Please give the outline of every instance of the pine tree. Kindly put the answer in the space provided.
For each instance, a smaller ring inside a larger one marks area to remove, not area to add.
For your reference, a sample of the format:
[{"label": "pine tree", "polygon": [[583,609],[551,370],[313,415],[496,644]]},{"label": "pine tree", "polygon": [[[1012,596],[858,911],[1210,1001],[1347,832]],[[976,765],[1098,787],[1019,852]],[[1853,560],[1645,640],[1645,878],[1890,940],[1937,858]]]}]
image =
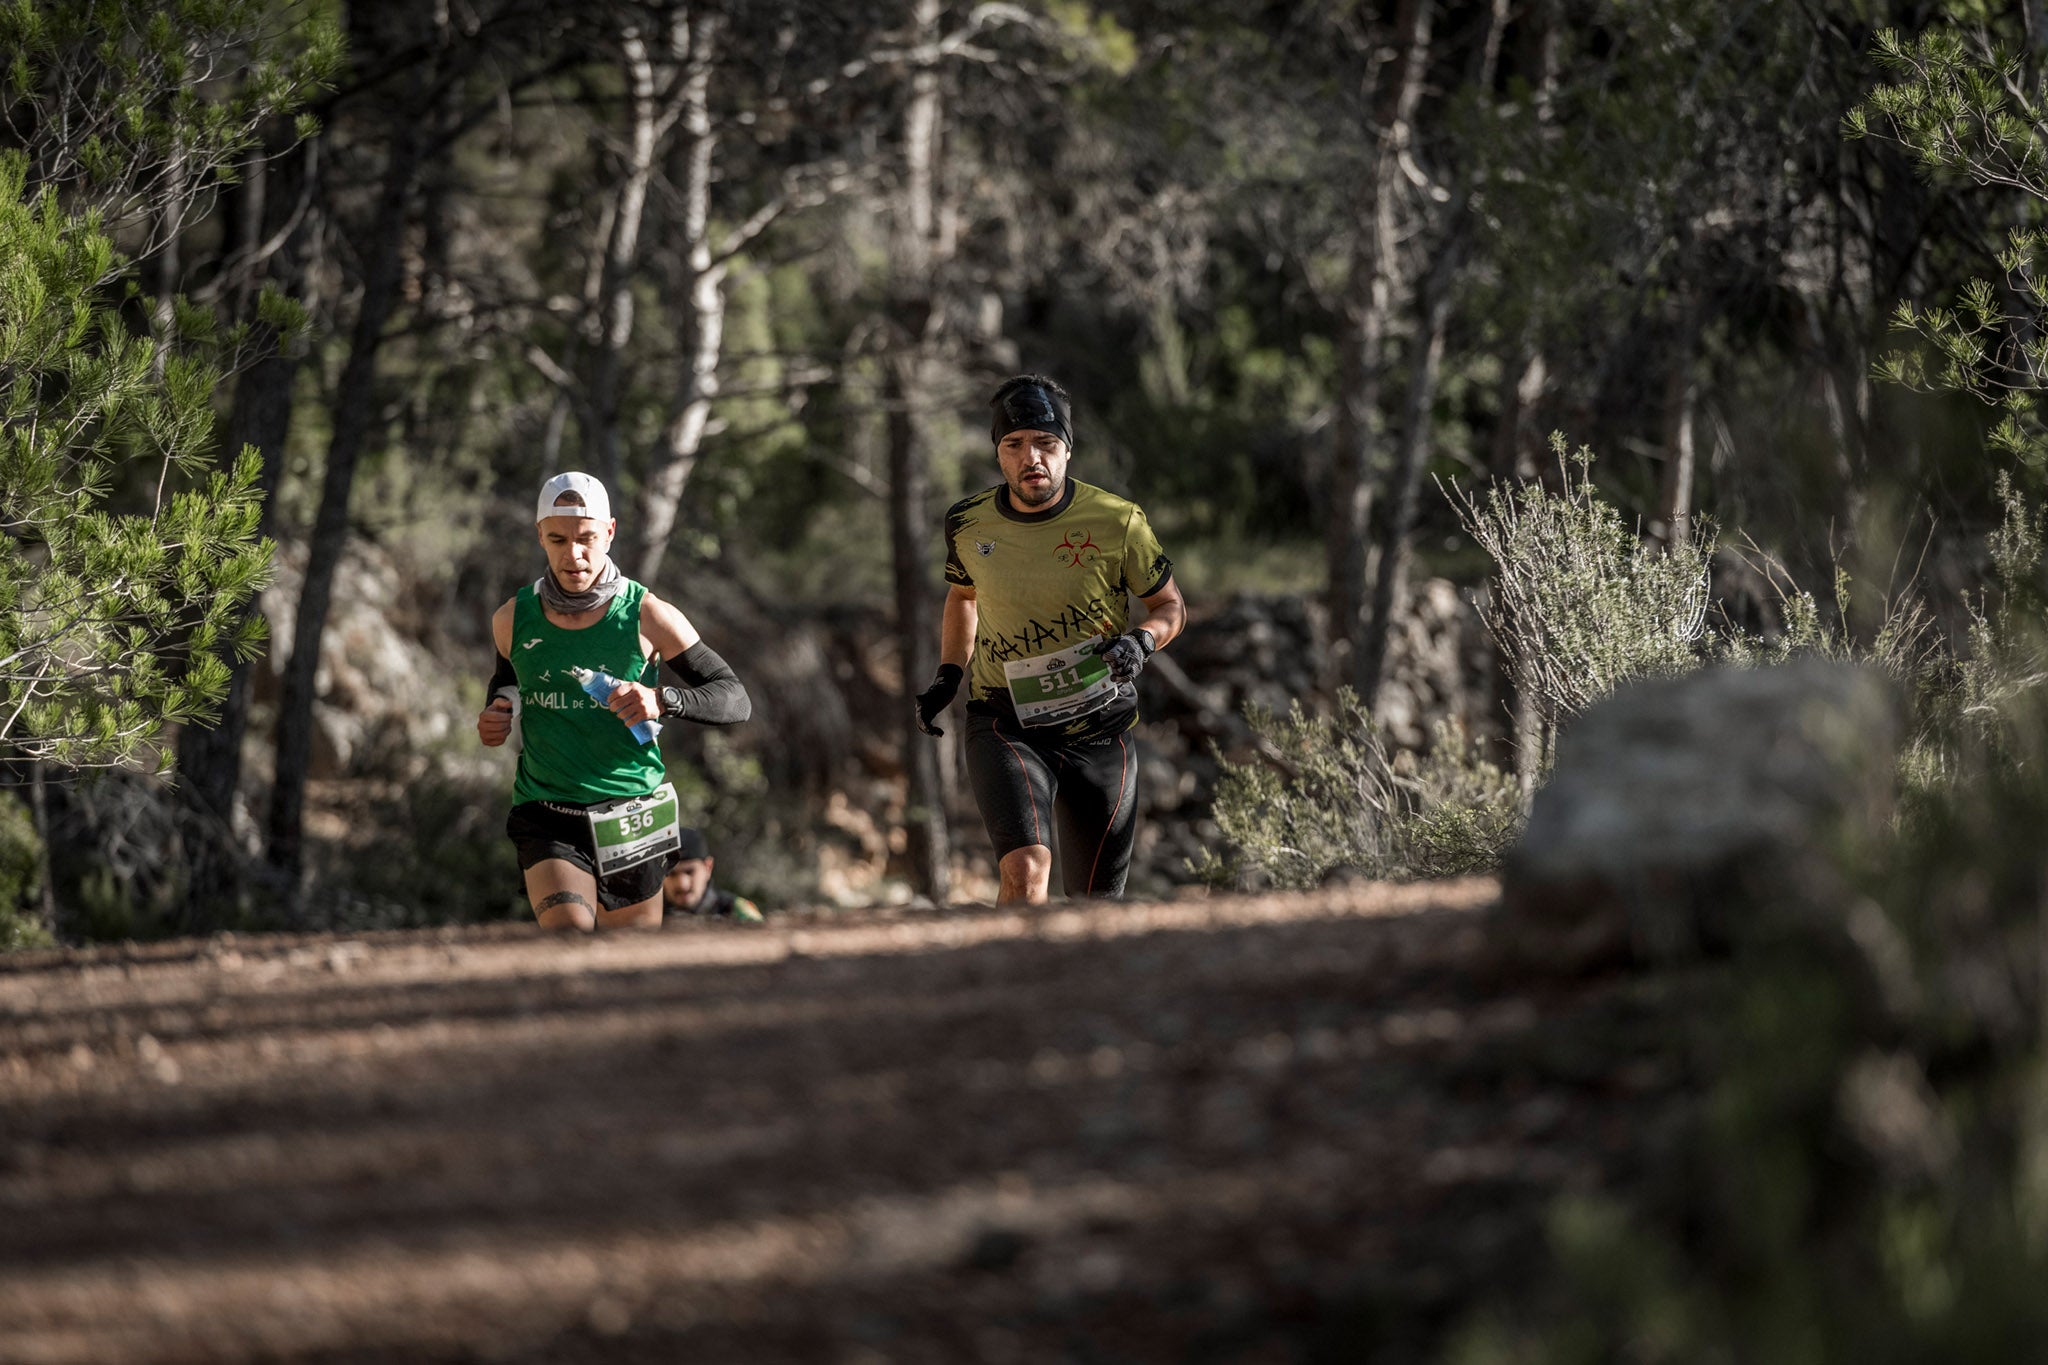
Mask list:
[{"label": "pine tree", "polygon": [[[173,332],[161,340],[138,334],[120,306],[133,287],[97,212],[69,213],[51,189],[29,192],[27,158],[0,151],[0,586],[0,760],[40,759],[71,767],[170,763],[169,750],[151,755],[150,743],[165,723],[207,720],[226,689],[228,656],[251,657],[262,639],[262,620],[241,610],[265,580],[273,545],[257,535],[259,460],[246,448],[229,472],[214,467],[212,402],[222,365],[243,337],[219,330],[206,311],[177,302]],[[275,295],[263,304],[264,322],[288,330],[302,321],[295,305]]]},{"label": "pine tree", "polygon": [[2048,428],[2039,407],[2048,386],[2048,345],[2040,335],[2048,313],[2048,235],[2032,221],[2048,198],[2048,63],[2038,47],[2013,48],[1993,27],[1960,24],[1939,26],[1912,38],[1890,29],[1877,34],[1875,57],[1889,79],[1846,115],[1844,130],[1851,137],[1888,139],[1909,149],[1930,178],[1959,178],[2028,200],[1998,257],[2004,280],[1974,279],[1950,305],[1899,304],[1892,325],[1920,345],[1885,356],[1879,372],[1893,382],[1924,390],[1968,392],[2002,409],[1989,445],[2033,472],[2036,485],[2048,474]]}]

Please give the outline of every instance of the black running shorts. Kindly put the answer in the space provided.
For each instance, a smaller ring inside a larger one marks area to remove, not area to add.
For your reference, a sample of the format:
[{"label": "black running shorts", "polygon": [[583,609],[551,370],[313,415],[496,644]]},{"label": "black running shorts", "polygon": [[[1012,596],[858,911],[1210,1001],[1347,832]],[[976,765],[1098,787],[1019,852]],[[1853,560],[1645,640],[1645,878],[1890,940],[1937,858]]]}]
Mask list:
[{"label": "black running shorts", "polygon": [[1063,744],[1008,719],[972,712],[968,713],[965,752],[974,795],[998,857],[1034,844],[1052,848],[1056,830],[1065,891],[1070,896],[1120,896],[1124,889],[1134,845],[1138,743],[1131,731],[1084,743]]},{"label": "black running shorts", "polygon": [[[513,841],[522,873],[542,861],[559,858],[595,875],[595,849],[587,816],[582,808],[564,803],[532,801],[514,805],[507,819],[506,832]],[[659,855],[599,880],[599,898],[604,909],[617,910],[660,895],[663,878],[670,861]]]}]

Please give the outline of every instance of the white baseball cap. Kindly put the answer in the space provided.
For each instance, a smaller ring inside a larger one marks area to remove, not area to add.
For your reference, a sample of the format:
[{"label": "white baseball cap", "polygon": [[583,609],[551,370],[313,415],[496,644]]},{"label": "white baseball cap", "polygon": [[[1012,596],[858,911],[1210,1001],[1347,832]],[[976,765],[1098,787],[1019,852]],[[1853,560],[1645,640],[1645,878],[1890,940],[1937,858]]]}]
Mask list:
[{"label": "white baseball cap", "polygon": [[[543,484],[537,501],[536,524],[554,516],[584,517],[604,522],[612,519],[608,495],[602,483],[594,477],[580,472],[567,472],[552,477]],[[565,494],[572,495],[567,505],[559,503]]]}]

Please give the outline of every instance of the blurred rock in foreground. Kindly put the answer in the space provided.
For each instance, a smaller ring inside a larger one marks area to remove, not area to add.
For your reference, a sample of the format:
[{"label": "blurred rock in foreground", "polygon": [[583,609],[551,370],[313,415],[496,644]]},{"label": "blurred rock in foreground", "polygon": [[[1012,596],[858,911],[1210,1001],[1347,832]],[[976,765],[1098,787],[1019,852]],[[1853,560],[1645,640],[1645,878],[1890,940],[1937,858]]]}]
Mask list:
[{"label": "blurred rock in foreground", "polygon": [[1586,713],[1560,737],[1555,772],[1536,797],[1526,832],[1505,860],[1498,948],[1504,965],[1526,970],[1574,972],[1627,963],[1672,963],[1726,948],[1775,907],[1799,899],[1802,887],[1838,856],[1881,834],[1892,806],[1895,760],[1902,730],[1898,701],[1884,676],[1870,670],[1815,660],[1764,669],[1717,669],[1629,687]]}]

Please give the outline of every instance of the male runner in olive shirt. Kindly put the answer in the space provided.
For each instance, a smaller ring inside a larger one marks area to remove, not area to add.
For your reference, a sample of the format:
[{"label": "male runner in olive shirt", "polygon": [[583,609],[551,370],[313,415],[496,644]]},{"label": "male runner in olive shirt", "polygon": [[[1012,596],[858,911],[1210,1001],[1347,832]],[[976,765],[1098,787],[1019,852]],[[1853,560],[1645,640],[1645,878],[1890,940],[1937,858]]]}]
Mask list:
[{"label": "male runner in olive shirt", "polygon": [[[1048,377],[1032,374],[1006,380],[991,397],[992,437],[1004,482],[960,501],[948,512],[945,529],[949,593],[943,609],[939,673],[916,701],[918,723],[929,734],[964,680],[968,683],[966,758],[977,802],[998,855],[1001,901],[1046,901],[1056,827],[1067,895],[1121,895],[1134,846],[1137,771],[1135,678],[1152,654],[1182,630],[1186,610],[1167,557],[1138,504],[1067,477],[1072,444],[1071,406],[1066,392]],[[1128,600],[1135,594],[1146,614],[1133,626]]]}]

